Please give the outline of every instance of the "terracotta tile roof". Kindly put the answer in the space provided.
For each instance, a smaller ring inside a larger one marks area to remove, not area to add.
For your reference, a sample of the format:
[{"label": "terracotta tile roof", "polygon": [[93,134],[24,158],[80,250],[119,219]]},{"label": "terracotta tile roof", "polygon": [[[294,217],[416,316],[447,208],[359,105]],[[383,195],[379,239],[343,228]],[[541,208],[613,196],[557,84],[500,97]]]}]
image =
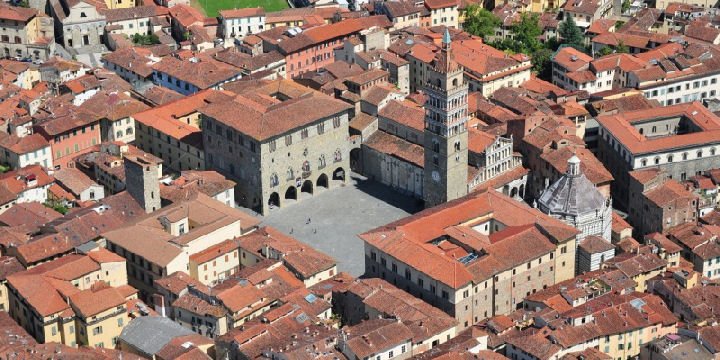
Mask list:
[{"label": "terracotta tile roof", "polygon": [[100,264],[107,263],[126,262],[125,258],[122,257],[104,248],[100,248],[89,252],[86,255],[94,261]]},{"label": "terracotta tile roof", "polygon": [[172,307],[184,310],[192,314],[196,314],[202,317],[209,316],[217,318],[221,318],[227,315],[227,311],[221,305],[213,305],[202,298],[189,293],[188,293],[181,296],[171,304]]},{"label": "terracotta tile roof", "polygon": [[202,13],[198,10],[188,5],[183,4],[179,4],[169,8],[170,16],[176,20],[181,26],[186,27],[198,23],[204,23],[205,18]]},{"label": "terracotta tile roof", "polygon": [[[366,243],[383,251],[423,273],[453,288],[459,288],[472,281],[477,282],[486,279],[499,271],[515,266],[550,251],[555,247],[554,242],[562,242],[576,235],[577,230],[492,190],[471,194],[467,196],[430,209],[359,235]],[[447,235],[447,228],[479,217],[491,215],[509,227],[506,231],[500,231],[491,236],[492,244],[480,250],[488,254],[465,265],[431,242]],[[542,234],[536,227],[545,229],[549,238]],[[516,251],[519,246],[528,251]]]},{"label": "terracotta tile roof", "polygon": [[[238,95],[232,102],[219,103],[211,104],[200,109],[201,113],[238,131],[259,141],[264,141],[284,134],[290,131],[313,124],[318,120],[340,115],[350,109],[350,105],[308,88],[303,95],[284,101],[279,101],[268,96],[259,96],[258,87]],[[278,80],[274,83],[282,83],[288,80]]]},{"label": "terracotta tile roof", "polygon": [[253,72],[264,68],[270,65],[280,63],[285,64],[285,57],[276,51],[270,51],[254,56],[236,51],[226,50],[228,51],[222,51],[215,54],[214,58],[219,61],[224,62],[233,66],[244,70],[247,72]]},{"label": "terracotta tile roof", "polygon": [[632,254],[628,253],[624,253],[613,258],[607,261],[608,265],[616,268],[621,271],[630,278],[633,278],[638,275],[661,269],[667,266],[667,262],[656,255],[651,253]]},{"label": "terracotta tile roof", "polygon": [[617,21],[613,19],[598,19],[593,21],[586,31],[586,32],[594,34],[599,34],[603,33],[608,32],[616,25]]},{"label": "terracotta tile roof", "polygon": [[174,203],[194,198],[199,191],[208,196],[214,197],[222,193],[235,187],[236,183],[227,179],[222,175],[214,171],[209,171],[187,170],[181,172],[180,176],[167,185],[161,183],[161,197]]},{"label": "terracotta tile roof", "polygon": [[181,60],[172,56],[164,57],[158,62],[152,65],[154,71],[168,74],[168,75],[193,85],[202,90],[208,89],[220,83],[234,79],[241,74],[241,70],[235,67],[216,60],[209,56],[203,56],[199,55],[196,60]]},{"label": "terracotta tile roof", "polygon": [[583,84],[596,81],[597,79],[595,75],[592,71],[586,70],[582,71],[580,71],[570,72],[566,74],[567,77],[576,82],[579,84]]},{"label": "terracotta tile roof", "polygon": [[16,21],[24,23],[27,22],[34,17],[38,15],[38,11],[32,8],[26,8],[18,6],[11,6],[8,4],[4,3],[0,5],[0,19],[11,21]]},{"label": "terracotta tile roof", "polygon": [[48,316],[53,314],[57,314],[69,308],[68,304],[64,300],[63,298],[49,281],[43,275],[28,275],[21,273],[17,273],[7,277],[8,285],[17,291],[20,296],[34,309],[42,316]]},{"label": "terracotta tile roof", "polygon": [[15,257],[7,256],[0,256],[0,281],[6,280],[8,276],[25,270],[25,268]]},{"label": "terracotta tile roof", "polygon": [[84,173],[75,168],[65,168],[55,171],[53,174],[58,184],[69,190],[78,200],[82,192],[93,187],[101,187],[98,184]]},{"label": "terracotta tile roof", "polygon": [[495,142],[496,136],[490,134],[475,128],[468,128],[468,150],[473,152],[477,154],[482,154],[491,144]]},{"label": "terracotta tile roof", "polygon": [[352,354],[359,358],[366,358],[370,356],[381,352],[386,349],[393,348],[405,343],[409,343],[412,338],[412,334],[408,328],[398,319],[371,319],[354,326],[350,326],[343,329],[348,335],[345,345]]},{"label": "terracotta tile roof", "polygon": [[[133,224],[110,231],[102,234],[106,240],[144,258],[153,263],[160,266],[165,266],[185,254],[190,255],[183,251],[184,247],[211,232],[238,223],[240,231],[246,231],[254,227],[259,223],[257,219],[237,209],[229,207],[203,194],[199,193],[196,198],[189,201],[169,205],[153,213],[135,218]],[[170,218],[177,215],[183,217],[187,216],[188,220],[194,226],[187,232],[178,236],[174,236],[165,231],[160,221],[162,217]],[[146,239],[147,241],[138,241],[138,239]]]},{"label": "terracotta tile roof", "polygon": [[159,16],[165,16],[169,14],[168,8],[162,6],[150,5],[143,5],[127,8],[105,9],[99,12],[106,17],[107,23],[111,23],[116,22],[136,19],[141,18],[147,18]]},{"label": "terracotta tile roof", "polygon": [[[690,146],[720,142],[720,119],[699,103],[694,102],[624,113],[615,115],[606,115],[597,117],[597,121],[607,130],[634,155],[653,152],[666,151],[672,149],[681,149]],[[641,134],[632,124],[671,116],[684,116],[698,126],[703,131],[679,135],[657,138],[648,138]]]},{"label": "terracotta tile roof", "polygon": [[117,289],[110,287],[106,287],[98,290],[90,289],[81,291],[73,295],[71,295],[69,299],[72,307],[81,318],[88,319],[108,310],[119,307],[123,307],[126,301],[125,297]]},{"label": "terracotta tile roof", "polygon": [[128,48],[120,49],[107,53],[102,57],[102,61],[104,62],[113,64],[124,70],[136,73],[147,78],[152,75],[153,70],[151,65],[156,61],[151,59],[152,53],[149,49],[138,47],[130,47]]},{"label": "terracotta tile roof", "polygon": [[413,14],[422,12],[424,9],[421,7],[415,6],[415,1],[403,0],[398,1],[393,1],[383,2],[382,6],[391,18],[395,18],[404,17]]},{"label": "terracotta tile roof", "polygon": [[374,150],[380,153],[395,157],[405,162],[411,163],[420,168],[424,168],[424,150],[422,146],[409,142],[401,138],[385,132],[383,131],[377,131],[369,137],[363,144],[369,148]]},{"label": "terracotta tile roof", "polygon": [[153,128],[176,139],[196,145],[200,145],[202,140],[200,129],[178,120],[178,118],[192,114],[208,104],[219,101],[226,101],[230,99],[232,95],[224,91],[206,90],[193,95],[176,100],[140,113],[135,114],[134,119],[142,124]]},{"label": "terracotta tile roof", "polygon": [[567,94],[567,91],[549,82],[540,79],[533,75],[532,75],[530,79],[522,84],[521,87],[529,91],[544,95],[553,94],[557,96],[562,96]]},{"label": "terracotta tile roof", "polygon": [[151,103],[155,106],[159,106],[182,99],[185,96],[170,89],[165,88],[160,86],[152,86],[142,94],[142,97]]},{"label": "terracotta tile roof", "polygon": [[419,131],[424,131],[424,121],[425,113],[422,107],[408,101],[402,101],[392,100],[378,112],[378,116],[385,118]]},{"label": "terracotta tile roof", "polygon": [[707,24],[696,21],[692,21],[689,26],[684,27],[684,35],[689,37],[707,42],[712,44],[716,42],[720,36],[720,30]]},{"label": "terracotta tile roof", "polygon": [[[385,15],[378,15],[366,17],[348,19],[335,23],[313,27],[294,37],[289,38],[281,34],[278,41],[278,37],[267,34],[277,43],[279,51],[285,55],[297,52],[303,49],[327,42],[332,40],[346,37],[352,34],[357,33],[364,29],[368,29],[374,27],[388,28],[393,25]],[[269,14],[265,22],[271,22]],[[257,35],[263,37],[263,32]]]},{"label": "terracotta tile roof", "polygon": [[194,286],[199,291],[203,293],[209,293],[210,291],[208,287],[183,272],[176,272],[165,277],[154,280],[154,287],[164,289],[177,296],[190,285]]},{"label": "terracotta tile roof", "polygon": [[681,184],[674,180],[670,179],[658,187],[657,187],[645,192],[644,195],[647,199],[657,206],[663,208],[667,205],[679,201],[689,201],[696,198],[694,194],[688,190]]},{"label": "terracotta tile roof", "polygon": [[568,161],[572,156],[576,156],[581,159],[581,168],[583,172],[590,181],[597,186],[611,182],[614,178],[610,173],[598,159],[594,155],[590,150],[580,147],[565,146],[558,149],[554,149],[548,152],[541,154],[540,157],[553,167],[558,174],[564,174],[567,170]]},{"label": "terracotta tile roof", "polygon": [[204,250],[194,254],[190,256],[190,260],[198,264],[202,264],[232,252],[239,249],[239,241],[232,239],[230,239],[215,245],[209,247]]},{"label": "terracotta tile roof", "polygon": [[49,148],[49,143],[40,134],[33,134],[21,137],[20,137],[15,134],[9,135],[5,133],[0,133],[0,147],[1,147],[15,154],[21,155],[39,150],[44,148]]},{"label": "terracotta tile roof", "polygon": [[267,255],[260,255],[267,249],[272,249],[282,254],[282,260],[289,269],[295,273],[297,277],[303,280],[311,277],[316,274],[329,269],[335,266],[336,262],[333,258],[304,244],[297,240],[271,227],[267,226],[236,239],[240,243],[240,247],[258,255],[265,257]]},{"label": "terracotta tile roof", "polygon": [[459,6],[459,1],[457,0],[425,0],[425,6],[429,8],[430,9],[439,9]]},{"label": "terracotta tile roof", "polygon": [[699,329],[699,335],[703,343],[707,343],[714,349],[720,348],[720,325],[714,326],[707,326]]},{"label": "terracotta tile roof", "polygon": [[57,116],[52,116],[38,122],[35,127],[51,137],[84,127],[91,125],[97,125],[101,119],[101,115],[92,113],[82,108],[68,109],[64,112],[58,113]]},{"label": "terracotta tile roof", "polygon": [[634,56],[627,54],[610,54],[591,61],[591,66],[596,73],[599,72],[611,70],[617,68],[625,72],[628,72],[644,68],[648,63]]},{"label": "terracotta tile roof", "polygon": [[38,202],[25,202],[27,203],[14,204],[11,208],[0,214],[0,223],[1,223],[7,226],[14,226],[27,225],[36,228],[63,216],[59,213],[51,208],[49,208]]},{"label": "terracotta tile roof", "polygon": [[219,13],[221,17],[226,19],[233,18],[238,18],[253,17],[264,16],[266,11],[261,7],[257,7],[255,8],[245,8],[237,9],[221,10]]},{"label": "terracotta tile roof", "polygon": [[601,253],[615,249],[614,245],[608,241],[598,236],[590,235],[580,242],[579,247],[584,251],[589,254],[596,254]]},{"label": "terracotta tile roof", "polygon": [[30,165],[13,171],[9,171],[0,175],[0,186],[16,196],[30,189],[47,186],[54,182],[54,178],[46,173],[44,169],[39,165]]},{"label": "terracotta tile roof", "polygon": [[355,280],[342,291],[353,294],[361,299],[364,304],[387,317],[402,319],[406,326],[410,329],[414,343],[423,341],[436,334],[442,332],[457,325],[457,321],[448,315],[436,308],[381,279],[372,278]]},{"label": "terracotta tile roof", "polygon": [[468,73],[475,77],[479,77],[480,81],[491,81],[506,76],[511,73],[515,73],[529,69],[529,64],[522,65],[529,62],[529,58],[520,58],[516,56],[509,56],[503,52],[483,43],[479,40],[473,39],[471,40],[461,40],[453,42],[451,53],[454,60],[465,68]]},{"label": "terracotta tile roof", "polygon": [[564,67],[567,71],[572,72],[578,71],[584,68],[589,65],[589,63],[593,61],[593,58],[586,54],[572,47],[567,46],[559,50],[553,58],[553,61]]},{"label": "terracotta tile roof", "polygon": [[616,212],[612,211],[612,231],[618,233],[624,230],[628,229],[632,229],[632,226]]}]

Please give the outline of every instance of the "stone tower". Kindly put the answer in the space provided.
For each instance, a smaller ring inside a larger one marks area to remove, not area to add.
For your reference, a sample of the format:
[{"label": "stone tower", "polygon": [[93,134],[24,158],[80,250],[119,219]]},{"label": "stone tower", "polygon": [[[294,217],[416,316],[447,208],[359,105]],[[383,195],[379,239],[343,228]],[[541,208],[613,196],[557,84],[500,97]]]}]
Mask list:
[{"label": "stone tower", "polygon": [[124,163],[126,178],[126,189],[131,196],[145,209],[146,213],[150,213],[161,208],[160,186],[159,181],[161,170],[161,162],[140,156],[124,156]]},{"label": "stone tower", "polygon": [[432,207],[468,194],[468,147],[467,116],[468,86],[464,79],[464,69],[452,59],[450,33],[446,30],[443,39],[441,51],[437,54],[428,71],[424,88],[427,98],[425,106],[424,153],[424,180],[423,195],[426,207]]}]

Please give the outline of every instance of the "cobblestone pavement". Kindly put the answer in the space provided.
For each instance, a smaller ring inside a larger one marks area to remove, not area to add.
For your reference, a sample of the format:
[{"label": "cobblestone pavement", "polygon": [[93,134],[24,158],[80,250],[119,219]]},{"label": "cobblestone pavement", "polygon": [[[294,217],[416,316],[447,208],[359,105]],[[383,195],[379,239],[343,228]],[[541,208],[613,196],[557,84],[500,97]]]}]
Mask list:
[{"label": "cobblestone pavement", "polygon": [[362,275],[364,271],[364,254],[363,243],[356,235],[421,210],[417,199],[399,194],[386,186],[353,174],[352,180],[346,186],[320,192],[295,204],[272,211],[268,216],[262,217],[263,225],[272,226],[294,237],[335,258],[338,263],[338,270],[347,272],[354,276]]}]

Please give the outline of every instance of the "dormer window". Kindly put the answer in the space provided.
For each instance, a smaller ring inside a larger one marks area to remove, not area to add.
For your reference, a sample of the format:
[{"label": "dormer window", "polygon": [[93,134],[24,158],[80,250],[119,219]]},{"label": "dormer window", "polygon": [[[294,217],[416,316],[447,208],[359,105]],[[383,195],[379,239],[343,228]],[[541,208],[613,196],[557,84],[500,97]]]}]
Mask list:
[{"label": "dormer window", "polygon": [[81,12],[80,17],[83,18],[87,17],[85,13],[86,12]]}]

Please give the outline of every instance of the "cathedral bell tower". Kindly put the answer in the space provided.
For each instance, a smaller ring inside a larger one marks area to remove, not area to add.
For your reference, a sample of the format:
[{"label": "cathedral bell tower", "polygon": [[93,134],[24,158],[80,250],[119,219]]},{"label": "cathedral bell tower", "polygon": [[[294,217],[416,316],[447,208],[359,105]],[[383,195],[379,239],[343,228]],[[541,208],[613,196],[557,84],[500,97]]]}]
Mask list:
[{"label": "cathedral bell tower", "polygon": [[450,34],[447,28],[443,37],[441,52],[437,53],[428,71],[424,88],[427,99],[425,106],[424,151],[424,180],[423,195],[426,207],[432,207],[463,196],[468,193],[468,136],[467,127],[468,105],[468,86],[464,79],[464,69],[452,59]]}]

